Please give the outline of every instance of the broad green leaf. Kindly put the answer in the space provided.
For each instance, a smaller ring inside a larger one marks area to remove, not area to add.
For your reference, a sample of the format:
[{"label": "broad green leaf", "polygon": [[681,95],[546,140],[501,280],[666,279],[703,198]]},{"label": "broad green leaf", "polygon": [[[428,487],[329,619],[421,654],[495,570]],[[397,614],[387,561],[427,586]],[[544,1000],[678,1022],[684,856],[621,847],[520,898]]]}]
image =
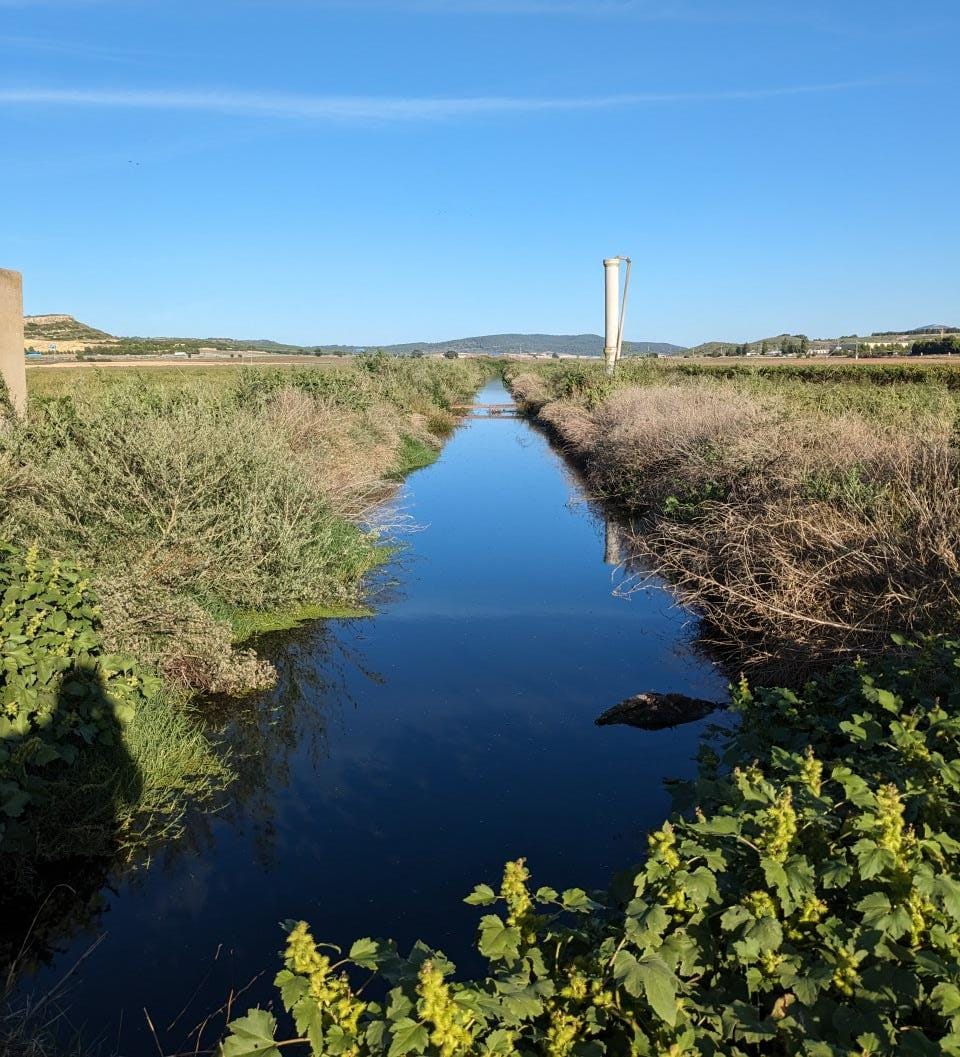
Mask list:
[{"label": "broad green leaf", "polygon": [[309,988],[309,982],[305,977],[295,974],[285,968],[276,975],[274,983],[280,990],[284,1006],[289,1011],[305,995]]},{"label": "broad green leaf", "polygon": [[14,788],[8,792],[4,793],[0,802],[0,812],[11,818],[16,818],[20,816],[31,799],[30,794],[22,789]]},{"label": "broad green leaf", "polygon": [[954,983],[942,982],[934,987],[930,997],[931,1005],[942,1015],[946,1017],[952,1017],[960,1013],[960,990]]},{"label": "broad green leaf", "polygon": [[363,938],[354,942],[349,951],[348,958],[362,968],[373,969],[377,968],[379,947],[377,942],[369,938]]},{"label": "broad green leaf", "polygon": [[425,1051],[429,1041],[429,1035],[426,1027],[409,1018],[405,1018],[393,1024],[391,1045],[388,1051],[388,1057],[401,1057],[410,1052],[421,1054]]},{"label": "broad green leaf", "polygon": [[753,920],[753,914],[744,906],[738,904],[724,911],[720,919],[721,928],[725,931],[732,931],[745,923]]},{"label": "broad green leaf", "polygon": [[899,712],[898,698],[891,692],[884,689],[877,690],[877,703],[883,708],[888,711],[895,712]]},{"label": "broad green leaf", "polygon": [[647,1000],[656,1013],[671,1027],[675,1025],[677,1014],[677,980],[662,960],[654,955],[644,955],[638,963],[643,982]]},{"label": "broad green leaf", "polygon": [[637,958],[630,952],[622,949],[616,955],[613,962],[613,978],[622,984],[627,993],[635,997],[640,997],[643,993],[643,979]]},{"label": "broad green leaf", "polygon": [[245,1016],[227,1025],[230,1034],[222,1044],[222,1057],[280,1057],[280,1052],[275,1043],[276,1022],[274,1017],[266,1011],[258,1009],[252,1009]]},{"label": "broad green leaf", "polygon": [[367,1028],[365,1036],[368,1045],[373,1053],[380,1053],[385,1049],[388,1036],[386,1023],[382,1020],[374,1020]]},{"label": "broad green leaf", "polygon": [[863,913],[863,925],[880,927],[879,922],[884,921],[891,911],[890,899],[886,894],[877,892],[867,896],[857,904],[857,909]]},{"label": "broad green leaf", "polygon": [[745,929],[744,935],[745,939],[756,943],[760,953],[766,953],[777,950],[783,942],[783,934],[782,927],[773,917],[765,916],[756,921]]},{"label": "broad green leaf", "polygon": [[655,955],[645,955],[638,960],[630,951],[622,950],[616,954],[613,965],[614,978],[622,984],[627,993],[635,997],[645,996],[652,1009],[665,1021],[672,1026],[675,1022],[677,1013],[676,1003],[677,979],[661,958]]},{"label": "broad green leaf", "polygon": [[937,889],[947,910],[956,920],[960,920],[960,882],[949,876],[943,875],[937,879]]},{"label": "broad green leaf", "polygon": [[541,999],[529,990],[504,995],[502,999],[503,1008],[510,1016],[504,1019],[508,1026],[533,1019],[543,1012],[543,1004]]},{"label": "broad green leaf", "polygon": [[407,1017],[413,1010],[413,1004],[409,997],[398,987],[389,992],[389,999],[386,1014],[390,1020],[397,1021]]},{"label": "broad green leaf", "polygon": [[858,860],[860,877],[865,881],[883,873],[895,865],[895,858],[890,850],[879,847],[876,842],[868,839],[862,839],[855,844],[853,850]]},{"label": "broad green leaf", "polygon": [[590,899],[582,889],[576,888],[564,890],[561,897],[564,908],[571,911],[582,913],[590,912],[590,910],[599,908],[599,904]]},{"label": "broad green leaf", "polygon": [[292,1013],[298,1034],[309,1039],[315,1050],[320,1051],[323,1041],[323,1018],[319,1003],[307,992],[293,1007]]},{"label": "broad green leaf", "polygon": [[481,920],[478,946],[481,953],[490,960],[515,960],[518,955],[520,939],[520,932],[518,928],[513,926],[508,926],[498,917],[494,915],[488,915]]},{"label": "broad green leaf", "polygon": [[331,1057],[336,1057],[353,1048],[355,1041],[354,1037],[347,1034],[339,1025],[333,1025],[318,1042],[312,1044],[315,1053],[322,1053]]},{"label": "broad green leaf", "polygon": [[514,1037],[515,1033],[504,1029],[496,1029],[485,1040],[485,1054],[494,1055],[503,1055],[503,1057],[512,1057],[516,1052]]},{"label": "broad green leaf", "polygon": [[493,889],[484,883],[476,886],[472,892],[464,900],[465,903],[472,905],[489,905],[496,901],[497,896]]},{"label": "broad green leaf", "polygon": [[683,885],[686,893],[698,907],[702,908],[713,898],[717,897],[717,889],[716,878],[712,871],[703,866],[684,876]]}]

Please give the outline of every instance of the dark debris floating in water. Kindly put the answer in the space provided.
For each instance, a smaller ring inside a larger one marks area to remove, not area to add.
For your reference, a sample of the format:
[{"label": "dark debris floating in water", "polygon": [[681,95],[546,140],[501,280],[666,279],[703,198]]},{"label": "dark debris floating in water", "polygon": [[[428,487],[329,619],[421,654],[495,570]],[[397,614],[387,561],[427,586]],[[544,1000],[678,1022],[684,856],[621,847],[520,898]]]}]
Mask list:
[{"label": "dark debris floating in water", "polygon": [[624,700],[602,713],[595,721],[598,726],[624,724],[651,731],[664,729],[699,720],[724,707],[724,703],[691,697],[677,693],[642,692]]}]

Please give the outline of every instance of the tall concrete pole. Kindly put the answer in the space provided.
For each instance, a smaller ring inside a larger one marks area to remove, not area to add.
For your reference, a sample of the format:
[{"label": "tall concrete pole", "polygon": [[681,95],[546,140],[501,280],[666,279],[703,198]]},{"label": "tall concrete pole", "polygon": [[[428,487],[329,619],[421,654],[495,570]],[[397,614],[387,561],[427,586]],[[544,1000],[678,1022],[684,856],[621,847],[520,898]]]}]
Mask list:
[{"label": "tall concrete pole", "polygon": [[19,272],[0,269],[0,372],[15,412],[19,415],[25,414],[27,397],[25,367],[22,286],[22,278]]},{"label": "tall concrete pole", "polygon": [[612,258],[603,260],[605,288],[605,328],[604,355],[607,375],[612,377],[615,368],[618,342],[619,320],[619,294],[620,258]]}]

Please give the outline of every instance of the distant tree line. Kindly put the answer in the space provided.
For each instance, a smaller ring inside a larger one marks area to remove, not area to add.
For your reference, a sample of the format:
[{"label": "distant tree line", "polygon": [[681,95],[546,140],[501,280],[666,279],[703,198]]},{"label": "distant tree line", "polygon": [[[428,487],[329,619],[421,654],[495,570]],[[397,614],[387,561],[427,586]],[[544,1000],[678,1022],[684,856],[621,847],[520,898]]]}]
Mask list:
[{"label": "distant tree line", "polygon": [[919,356],[926,355],[945,355],[960,354],[960,336],[954,335],[948,335],[940,338],[919,340],[914,342],[911,348],[911,355]]}]

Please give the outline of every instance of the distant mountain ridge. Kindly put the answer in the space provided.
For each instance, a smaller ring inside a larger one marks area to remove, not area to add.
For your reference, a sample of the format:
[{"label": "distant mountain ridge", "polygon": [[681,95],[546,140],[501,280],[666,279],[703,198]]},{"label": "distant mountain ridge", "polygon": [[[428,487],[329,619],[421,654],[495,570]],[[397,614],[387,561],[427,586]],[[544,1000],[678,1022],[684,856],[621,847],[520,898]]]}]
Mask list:
[{"label": "distant mountain ridge", "polygon": [[[407,355],[418,350],[426,354],[449,351],[493,355],[525,353],[534,354],[549,354],[555,352],[559,354],[587,356],[602,356],[603,338],[596,334],[558,335],[554,334],[506,333],[453,339],[437,342],[416,342],[377,346],[388,353]],[[685,347],[665,342],[629,341],[624,340],[623,350],[626,355],[648,354],[652,353],[671,354],[682,351]]]},{"label": "distant mountain ridge", "polygon": [[[597,357],[602,356],[603,338],[597,334],[503,333],[456,338],[435,342],[411,342],[376,345],[292,344],[260,339],[115,336],[81,322],[66,314],[24,316],[26,348],[56,344],[59,351],[118,354],[190,352],[217,350],[227,352],[250,351],[281,354],[322,353],[345,355],[381,349],[388,354],[397,355],[455,353],[492,356],[522,354]],[[753,353],[799,343],[805,335],[784,333],[750,341],[709,341],[690,348],[669,342],[623,341],[624,355],[673,355],[712,356],[730,353],[739,348]],[[931,324],[907,330],[873,332],[866,336],[845,335],[835,338],[808,338],[810,346],[823,346],[827,344],[930,337],[960,333],[960,328],[944,324]]]},{"label": "distant mountain ridge", "polygon": [[[26,343],[70,343],[70,347],[87,343],[93,352],[98,347],[113,353],[149,351],[151,345],[158,351],[207,348],[233,352],[239,349],[281,353],[312,352],[316,351],[343,354],[380,349],[389,354],[408,355],[416,351],[428,354],[447,352],[499,355],[515,353],[602,356],[603,339],[597,334],[562,335],[513,333],[457,338],[439,342],[413,342],[377,345],[298,345],[259,339],[115,336],[87,325],[66,314],[48,314],[24,317]],[[683,347],[672,343],[624,341],[623,350],[626,355],[671,354],[683,351]]]}]

